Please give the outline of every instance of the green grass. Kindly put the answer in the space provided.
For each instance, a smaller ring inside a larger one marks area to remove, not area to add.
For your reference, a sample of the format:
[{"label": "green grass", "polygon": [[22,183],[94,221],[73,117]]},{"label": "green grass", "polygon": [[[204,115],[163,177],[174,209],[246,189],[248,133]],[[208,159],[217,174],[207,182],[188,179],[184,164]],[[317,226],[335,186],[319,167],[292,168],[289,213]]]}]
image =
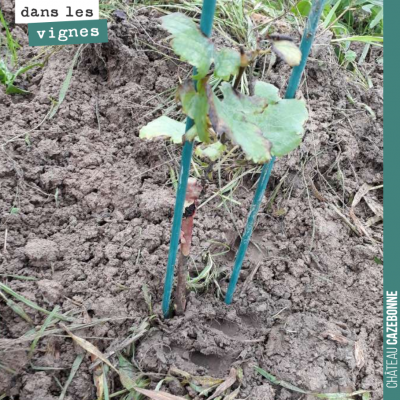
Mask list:
[{"label": "green grass", "polygon": [[[34,62],[34,59],[22,66],[18,67],[18,55],[17,50],[21,47],[11,33],[7,23],[0,8],[0,84],[4,85],[6,89],[6,94],[27,94],[29,93],[14,84],[15,80],[20,76],[27,73],[31,69],[37,67],[43,67],[43,63]],[[1,28],[3,28],[5,32],[5,36],[1,33]]]},{"label": "green grass", "polygon": [[[325,30],[331,30],[334,36],[332,43],[336,45],[335,48],[339,63],[353,70],[357,76],[361,73],[358,70],[357,64],[362,64],[372,45],[382,47],[383,37],[383,0],[329,0],[322,14],[323,26]],[[365,43],[361,56],[357,60],[357,54],[349,48],[353,42]]]},{"label": "green grass", "polygon": [[364,390],[358,390],[351,393],[318,393],[303,389],[285,381],[279,379],[273,375],[266,371],[256,366],[255,369],[257,372],[273,384],[278,385],[282,387],[301,394],[316,398],[330,400],[354,400],[355,396],[361,396],[362,400],[369,400],[371,396],[370,391]]},{"label": "green grass", "polygon": [[[4,28],[5,32],[5,44],[7,48],[9,53],[11,54],[12,60],[14,67],[17,63],[17,50],[21,47],[18,43],[13,37],[8,27],[8,25],[5,19],[1,10],[0,8],[0,28],[1,26]],[[0,48],[3,44],[3,34],[2,36],[0,32]]]},{"label": "green grass", "polygon": [[383,0],[329,0],[323,13],[324,26],[332,28],[336,33],[341,34],[364,36],[383,36]]}]

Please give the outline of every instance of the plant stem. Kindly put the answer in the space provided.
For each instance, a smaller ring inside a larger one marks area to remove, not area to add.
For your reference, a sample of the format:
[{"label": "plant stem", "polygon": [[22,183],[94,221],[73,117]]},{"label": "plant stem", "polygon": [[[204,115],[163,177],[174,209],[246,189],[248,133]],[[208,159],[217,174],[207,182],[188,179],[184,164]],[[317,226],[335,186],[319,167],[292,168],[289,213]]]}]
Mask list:
[{"label": "plant stem", "polygon": [[[225,299],[225,304],[231,304],[236,287],[242,265],[252,234],[256,217],[264,195],[273,167],[276,158],[274,155],[268,164],[263,166],[254,198],[250,210],[244,232],[236,257],[234,266]],[[285,96],[286,100],[294,98],[300,82],[315,35],[323,8],[325,0],[314,0],[312,7],[302,39],[300,46],[302,57],[300,64],[293,69],[288,85]]]},{"label": "plant stem", "polygon": [[240,85],[241,79],[245,70],[245,67],[240,67],[238,74],[236,77],[233,87],[236,91]]},{"label": "plant stem", "polygon": [[178,278],[175,295],[176,311],[177,315],[183,315],[186,307],[186,292],[188,271],[187,266],[191,247],[194,218],[198,202],[198,198],[201,192],[202,188],[195,178],[190,178],[188,182],[185,201],[185,209],[181,228],[180,239],[180,253],[178,263],[177,279]]},{"label": "plant stem", "polygon": [[[164,317],[167,318],[169,315],[170,302],[172,291],[174,276],[174,270],[176,258],[178,250],[184,204],[188,180],[193,149],[193,142],[186,141],[183,147],[181,167],[178,184],[171,236],[171,240],[168,259],[167,269],[165,278],[163,299],[162,308]],[[216,0],[204,0],[200,24],[201,30],[208,38],[211,34],[216,4]],[[188,117],[186,125],[186,132],[194,125],[193,121]],[[193,72],[196,76],[196,71]]]},{"label": "plant stem", "polygon": [[179,255],[177,269],[177,284],[175,293],[176,313],[178,315],[183,315],[186,308],[186,291],[187,275],[188,271],[187,267],[189,256],[184,256],[181,252]]}]

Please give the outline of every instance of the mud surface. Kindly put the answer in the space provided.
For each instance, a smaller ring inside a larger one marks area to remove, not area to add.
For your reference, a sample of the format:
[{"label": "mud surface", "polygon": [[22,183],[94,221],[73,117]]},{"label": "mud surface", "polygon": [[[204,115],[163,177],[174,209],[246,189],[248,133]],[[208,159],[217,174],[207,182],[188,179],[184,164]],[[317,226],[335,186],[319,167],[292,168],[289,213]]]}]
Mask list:
[{"label": "mud surface", "polygon": [[[374,49],[361,70],[370,77],[371,89],[352,73],[338,66],[332,49],[322,36],[311,58],[300,94],[308,101],[310,116],[303,145],[289,156],[278,160],[258,218],[256,230],[241,275],[233,306],[225,306],[220,295],[226,288],[238,241],[238,232],[242,232],[258,175],[245,173],[234,193],[226,192],[235,202],[216,196],[196,213],[192,270],[204,268],[210,256],[218,273],[206,289],[190,293],[186,315],[163,321],[153,320],[151,329],[136,345],[134,361],[144,372],[166,374],[172,365],[193,374],[226,377],[232,365],[243,368],[244,376],[239,398],[294,400],[303,395],[271,384],[253,371],[256,364],[289,383],[314,391],[331,392],[370,389],[374,400],[382,399],[382,307],[381,222],[366,228],[369,237],[353,232],[338,212],[351,221],[349,205],[362,184],[382,185],[382,67],[374,61],[380,56]],[[79,60],[67,95],[55,117],[42,123],[58,93],[77,47],[64,47],[50,58],[45,68],[34,71],[29,80],[18,82],[33,93],[28,96],[8,96],[0,89],[0,138],[5,150],[0,152],[0,264],[1,282],[50,312],[56,305],[83,324],[107,318],[104,323],[75,332],[103,350],[129,336],[131,326],[138,326],[149,314],[142,286],[147,285],[155,314],[159,315],[174,201],[171,168],[177,170],[180,148],[161,141],[143,142],[138,137],[139,128],[161,114],[166,105],[167,93],[190,71],[172,57],[166,60],[161,51],[171,56],[154,12],[142,11],[130,22],[125,20],[110,25],[110,42],[106,45],[87,46]],[[21,400],[57,400],[61,390],[56,381],[64,385],[75,357],[81,352],[63,332],[43,338],[29,361],[27,350],[32,342],[18,339],[33,327],[0,301],[0,363],[16,371],[13,375],[0,368],[0,394],[6,392]],[[95,399],[90,357],[86,357],[67,391],[67,400]],[[264,79],[278,86],[283,94],[290,70],[280,64]],[[373,214],[363,199],[354,211],[363,227]],[[215,172],[200,201],[204,202],[221,188]],[[41,327],[47,316],[22,305],[36,327]],[[26,33],[17,27],[24,48],[21,57],[31,57],[37,50],[28,47]],[[162,389],[179,396],[188,392],[173,382],[163,384]],[[232,166],[221,171],[221,186],[233,179],[237,171]],[[381,188],[366,195],[379,204],[383,201]],[[9,275],[35,277],[35,281],[18,279]],[[170,115],[178,115],[174,105]]]}]

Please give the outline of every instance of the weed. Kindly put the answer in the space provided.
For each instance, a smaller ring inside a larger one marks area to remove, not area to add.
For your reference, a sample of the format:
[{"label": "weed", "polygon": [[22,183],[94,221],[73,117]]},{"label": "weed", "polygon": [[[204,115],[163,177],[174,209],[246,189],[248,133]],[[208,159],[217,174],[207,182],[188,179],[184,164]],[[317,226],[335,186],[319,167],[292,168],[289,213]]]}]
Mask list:
[{"label": "weed", "polygon": [[62,389],[62,391],[59,397],[59,400],[64,400],[65,397],[69,386],[72,381],[82,362],[84,357],[84,353],[80,354],[78,354],[74,361],[70,371],[70,373],[65,384]]},{"label": "weed", "polygon": [[262,369],[258,367],[255,367],[255,370],[261,375],[272,383],[304,395],[309,395],[320,399],[341,400],[354,400],[354,396],[358,395],[362,396],[362,400],[370,400],[370,392],[366,390],[360,390],[350,393],[317,393],[302,389],[285,381],[280,380],[273,375]]},{"label": "weed", "polygon": [[2,12],[0,8],[0,22],[6,32],[6,45],[12,57],[12,60],[14,67],[17,63],[17,51],[20,47],[20,46],[16,40],[12,36],[4,17]]},{"label": "weed", "polygon": [[0,83],[6,86],[6,94],[29,94],[29,92],[18,87],[14,83],[17,78],[31,69],[37,67],[41,67],[44,65],[40,63],[31,64],[27,66],[19,68],[15,73],[11,72],[3,59],[0,59]]},{"label": "weed", "polygon": [[80,45],[77,50],[74,56],[72,61],[65,79],[61,87],[57,103],[56,104],[52,109],[49,116],[49,119],[53,118],[56,113],[64,100],[66,95],[72,78],[73,72],[73,70],[76,64],[81,53],[81,52],[83,45]]}]

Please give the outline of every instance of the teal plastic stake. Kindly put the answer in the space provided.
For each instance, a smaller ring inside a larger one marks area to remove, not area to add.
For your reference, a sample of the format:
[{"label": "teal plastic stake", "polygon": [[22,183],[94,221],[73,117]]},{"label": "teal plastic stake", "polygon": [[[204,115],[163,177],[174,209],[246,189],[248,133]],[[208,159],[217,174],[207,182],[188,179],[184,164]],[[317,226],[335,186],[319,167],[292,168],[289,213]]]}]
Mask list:
[{"label": "teal plastic stake", "polygon": [[[274,155],[268,164],[263,166],[253,201],[251,206],[243,236],[237,253],[234,266],[225,299],[225,304],[231,304],[241,269],[252,234],[255,222],[273,167],[276,158]],[[285,95],[286,100],[294,98],[300,82],[315,35],[324,4],[326,0],[314,0],[300,46],[302,57],[300,64],[293,69]]]},{"label": "teal plastic stake", "polygon": [[[163,313],[165,318],[169,317],[170,302],[173,287],[175,263],[179,246],[182,218],[191,163],[194,142],[185,141],[182,151],[181,165],[178,183],[178,187],[174,212],[167,268],[164,285],[164,290],[162,306]],[[203,5],[200,23],[200,29],[208,38],[211,34],[216,4],[216,0],[204,0]],[[193,119],[187,118],[186,125],[186,132],[194,125]],[[194,75],[196,75],[196,71],[194,68]]]}]

